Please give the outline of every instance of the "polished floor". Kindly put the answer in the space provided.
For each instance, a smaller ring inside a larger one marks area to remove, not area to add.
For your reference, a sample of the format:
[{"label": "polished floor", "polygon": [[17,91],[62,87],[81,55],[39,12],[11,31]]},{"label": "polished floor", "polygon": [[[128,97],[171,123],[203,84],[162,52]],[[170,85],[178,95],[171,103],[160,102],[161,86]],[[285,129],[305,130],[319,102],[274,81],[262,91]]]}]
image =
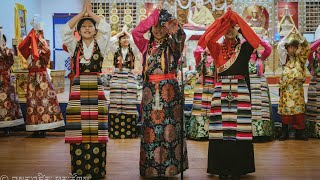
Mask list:
[{"label": "polished floor", "polygon": [[[9,137],[5,137],[0,133],[0,172],[1,180],[9,180],[19,177],[37,177],[44,176],[51,180],[65,178],[70,179],[70,164],[69,145],[64,143],[64,132],[48,132],[47,138],[30,138],[31,133],[19,132],[15,132]],[[256,172],[242,177],[242,179],[251,180],[315,180],[320,178],[320,139],[311,139],[308,141],[302,141],[290,140],[282,142],[275,141],[264,143],[255,143],[254,147],[255,151],[255,156]],[[126,180],[135,180],[144,179],[139,176],[139,165],[140,139],[127,139],[123,140],[119,139],[111,139],[107,146],[107,175],[105,179]],[[207,154],[208,142],[204,141],[200,142],[198,141],[188,140],[187,144],[188,148],[189,169],[184,174],[184,179],[191,180],[195,180],[218,179],[218,177],[210,175],[206,173],[207,164]],[[176,176],[169,179],[180,179],[180,176]],[[7,177],[10,179],[4,179],[1,177]]]}]

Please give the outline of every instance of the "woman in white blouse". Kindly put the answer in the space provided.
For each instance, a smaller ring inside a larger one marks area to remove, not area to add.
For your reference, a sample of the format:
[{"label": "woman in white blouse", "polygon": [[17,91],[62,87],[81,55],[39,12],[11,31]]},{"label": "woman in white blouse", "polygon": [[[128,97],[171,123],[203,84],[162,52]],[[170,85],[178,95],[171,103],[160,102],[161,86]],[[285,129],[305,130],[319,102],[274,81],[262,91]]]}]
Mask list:
[{"label": "woman in white blouse", "polygon": [[[107,102],[103,90],[102,82],[100,76],[102,64],[110,37],[110,26],[98,16],[91,11],[92,7],[90,1],[85,0],[82,11],[68,22],[63,29],[63,42],[72,58],[71,63],[71,67],[72,85],[66,112],[66,127],[65,142],[70,144],[70,149],[72,170],[72,174],[89,177],[93,179],[103,178],[106,173],[106,144],[108,140],[108,121]],[[73,29],[75,25],[81,38],[78,42],[74,36]],[[96,39],[97,32],[103,34]]]},{"label": "woman in white blouse", "polygon": [[136,106],[137,102],[137,88],[138,84],[136,79],[136,75],[132,73],[137,55],[141,54],[133,41],[132,35],[128,33],[126,24],[120,33],[114,36],[110,40],[110,46],[109,48],[114,55],[114,61],[113,61],[115,69],[110,82],[110,105],[109,110],[110,116],[110,138],[133,138],[137,137],[136,131],[137,127],[136,127],[138,111]]},{"label": "woman in white blouse", "polygon": [[137,54],[141,54],[140,53],[133,40],[132,36],[128,31],[128,29],[126,25],[125,25],[122,30],[121,32],[110,38],[110,43],[109,48],[111,52],[114,56],[114,67],[119,69],[126,68],[132,70],[134,69],[134,62],[137,55]]}]

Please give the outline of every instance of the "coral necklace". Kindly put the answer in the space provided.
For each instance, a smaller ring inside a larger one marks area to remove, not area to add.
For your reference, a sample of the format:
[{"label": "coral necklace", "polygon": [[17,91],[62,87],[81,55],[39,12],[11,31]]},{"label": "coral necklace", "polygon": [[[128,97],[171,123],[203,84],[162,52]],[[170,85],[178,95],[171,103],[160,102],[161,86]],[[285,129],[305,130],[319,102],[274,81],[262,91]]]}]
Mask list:
[{"label": "coral necklace", "polygon": [[235,49],[238,43],[237,40],[234,40],[230,42],[227,42],[225,39],[222,44],[222,53],[224,60],[228,61],[232,56],[235,52]]}]

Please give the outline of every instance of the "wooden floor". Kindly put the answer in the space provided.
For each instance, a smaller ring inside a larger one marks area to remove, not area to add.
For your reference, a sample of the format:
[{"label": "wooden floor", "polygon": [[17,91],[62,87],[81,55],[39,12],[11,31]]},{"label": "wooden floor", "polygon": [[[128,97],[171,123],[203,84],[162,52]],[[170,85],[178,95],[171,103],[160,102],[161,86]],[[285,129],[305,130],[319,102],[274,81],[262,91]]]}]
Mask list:
[{"label": "wooden floor", "polygon": [[[64,143],[64,133],[49,132],[47,138],[40,139],[26,137],[31,134],[23,133],[16,133],[9,137],[4,137],[0,133],[0,179],[4,180],[1,175],[7,176],[10,180],[14,177],[19,177],[36,176],[40,173],[53,180],[57,177],[70,177],[70,164],[69,145]],[[254,144],[255,156],[256,172],[243,177],[243,179],[252,180],[298,180],[320,179],[320,139],[312,139],[308,141],[301,141],[291,140],[282,142],[276,141],[265,143],[258,143]],[[144,179],[139,176],[139,153],[140,139],[113,140],[111,139],[107,146],[107,175],[105,179],[126,180],[133,180]],[[207,154],[208,142],[201,142],[189,140],[187,144],[188,148],[189,169],[184,174],[184,179],[191,180],[219,179],[218,177],[210,175],[206,173],[207,164]],[[169,179],[180,179],[179,175]]]}]

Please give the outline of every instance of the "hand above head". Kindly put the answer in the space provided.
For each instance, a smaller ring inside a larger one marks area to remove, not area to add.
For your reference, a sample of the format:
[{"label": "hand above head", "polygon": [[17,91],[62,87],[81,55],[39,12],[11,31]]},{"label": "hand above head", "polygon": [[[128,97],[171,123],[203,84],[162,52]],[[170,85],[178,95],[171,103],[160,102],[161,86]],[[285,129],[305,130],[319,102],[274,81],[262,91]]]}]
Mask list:
[{"label": "hand above head", "polygon": [[9,55],[10,53],[10,49],[6,49],[6,54]]},{"label": "hand above head", "polygon": [[157,8],[159,11],[163,9],[164,1],[163,0],[159,0],[157,6]]},{"label": "hand above head", "polygon": [[169,34],[173,34],[177,32],[179,26],[178,23],[177,19],[170,19],[172,20],[168,20],[164,25],[164,27],[167,33]]},{"label": "hand above head", "polygon": [[81,14],[82,16],[86,16],[85,15],[87,12],[87,1],[84,1],[82,9],[80,13],[78,14]]},{"label": "hand above head", "polygon": [[122,32],[127,33],[128,32],[128,28],[126,24],[125,24],[122,29]]},{"label": "hand above head", "polygon": [[69,20],[68,24],[71,29],[75,27],[78,22],[84,17],[90,16],[92,19],[98,23],[99,23],[101,18],[93,13],[92,10],[92,6],[90,0],[84,0],[83,7],[80,13]]},{"label": "hand above head", "polygon": [[90,1],[91,0],[85,0],[86,6],[86,10],[89,16],[92,17],[93,15],[92,9],[92,5]]}]

